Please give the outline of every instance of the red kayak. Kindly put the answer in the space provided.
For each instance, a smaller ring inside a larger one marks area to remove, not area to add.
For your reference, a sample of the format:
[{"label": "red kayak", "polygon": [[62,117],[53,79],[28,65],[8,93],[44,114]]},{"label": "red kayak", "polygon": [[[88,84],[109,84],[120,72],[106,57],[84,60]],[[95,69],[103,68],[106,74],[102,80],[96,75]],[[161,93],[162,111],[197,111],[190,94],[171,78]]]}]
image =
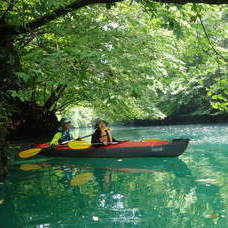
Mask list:
[{"label": "red kayak", "polygon": [[71,149],[66,145],[61,145],[57,146],[53,149],[47,148],[48,144],[40,144],[35,147],[38,148],[42,148],[41,154],[46,156],[61,157],[76,157],[99,158],[119,158],[142,157],[176,157],[180,155],[184,152],[188,145],[190,139],[175,139],[171,141],[162,141],[140,142],[126,141],[120,142],[116,144],[98,147],[92,146],[88,148],[84,149]]}]

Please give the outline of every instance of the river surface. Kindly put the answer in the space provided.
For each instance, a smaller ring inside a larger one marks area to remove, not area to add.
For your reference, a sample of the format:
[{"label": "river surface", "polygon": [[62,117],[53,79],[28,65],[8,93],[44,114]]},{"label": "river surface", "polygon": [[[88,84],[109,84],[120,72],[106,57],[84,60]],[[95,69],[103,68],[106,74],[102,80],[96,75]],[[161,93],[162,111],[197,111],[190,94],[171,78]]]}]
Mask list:
[{"label": "river surface", "polygon": [[[10,172],[5,182],[0,184],[0,228],[51,228],[96,227],[123,228],[127,227],[158,228],[210,228],[214,227],[223,228],[228,227],[228,124],[221,124],[217,125],[186,125],[176,126],[115,128],[112,133],[117,139],[142,140],[153,138],[157,139],[190,138],[191,142],[185,153],[178,158],[142,158],[120,159],[84,159],[50,158],[39,156],[25,160],[12,161]],[[87,128],[86,132],[80,132],[80,135],[88,134],[92,130]]]}]

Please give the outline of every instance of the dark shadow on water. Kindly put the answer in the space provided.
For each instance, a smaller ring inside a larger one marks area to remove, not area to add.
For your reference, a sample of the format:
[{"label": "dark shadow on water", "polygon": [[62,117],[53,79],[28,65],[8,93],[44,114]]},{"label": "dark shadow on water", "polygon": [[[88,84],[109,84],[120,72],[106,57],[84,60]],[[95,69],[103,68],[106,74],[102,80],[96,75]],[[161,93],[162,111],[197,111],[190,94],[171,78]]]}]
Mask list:
[{"label": "dark shadow on water", "polygon": [[57,159],[53,162],[56,164],[61,163],[59,164],[69,165],[77,167],[91,168],[100,169],[117,170],[125,172],[136,172],[134,173],[141,172],[171,172],[175,174],[177,176],[182,176],[191,175],[191,173],[189,169],[185,163],[181,159],[175,158],[141,158],[119,159],[90,159],[86,158],[84,159],[61,159]]}]

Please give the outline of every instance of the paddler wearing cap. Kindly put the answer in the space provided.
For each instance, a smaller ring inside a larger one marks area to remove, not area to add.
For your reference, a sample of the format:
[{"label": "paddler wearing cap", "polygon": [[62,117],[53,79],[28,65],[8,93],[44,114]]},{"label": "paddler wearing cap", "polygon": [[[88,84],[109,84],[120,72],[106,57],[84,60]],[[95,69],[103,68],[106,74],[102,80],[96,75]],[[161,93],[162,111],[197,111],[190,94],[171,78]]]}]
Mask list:
[{"label": "paddler wearing cap", "polygon": [[64,144],[62,143],[67,142],[75,139],[76,138],[73,133],[71,129],[71,120],[68,118],[63,118],[60,120],[61,126],[62,127],[58,128],[58,129],[50,143],[50,145]]}]

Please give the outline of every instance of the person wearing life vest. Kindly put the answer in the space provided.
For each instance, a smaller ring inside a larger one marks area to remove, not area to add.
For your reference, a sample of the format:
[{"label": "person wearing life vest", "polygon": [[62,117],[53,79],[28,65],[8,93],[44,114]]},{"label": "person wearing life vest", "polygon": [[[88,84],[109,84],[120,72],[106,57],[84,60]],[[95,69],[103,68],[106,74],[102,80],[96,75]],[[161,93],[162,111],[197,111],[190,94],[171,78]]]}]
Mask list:
[{"label": "person wearing life vest", "polygon": [[61,123],[61,127],[59,128],[57,132],[54,136],[50,143],[50,145],[54,145],[52,146],[59,144],[63,144],[65,142],[73,140],[76,138],[73,133],[70,127],[71,127],[71,120],[67,118],[62,118],[60,122]]},{"label": "person wearing life vest", "polygon": [[109,143],[116,142],[121,142],[112,137],[112,136],[111,132],[109,128],[107,128],[108,123],[105,121],[101,119],[100,119],[96,122],[95,126],[95,130],[96,129],[92,136],[91,141],[92,144],[97,144],[97,146],[108,145]]}]

